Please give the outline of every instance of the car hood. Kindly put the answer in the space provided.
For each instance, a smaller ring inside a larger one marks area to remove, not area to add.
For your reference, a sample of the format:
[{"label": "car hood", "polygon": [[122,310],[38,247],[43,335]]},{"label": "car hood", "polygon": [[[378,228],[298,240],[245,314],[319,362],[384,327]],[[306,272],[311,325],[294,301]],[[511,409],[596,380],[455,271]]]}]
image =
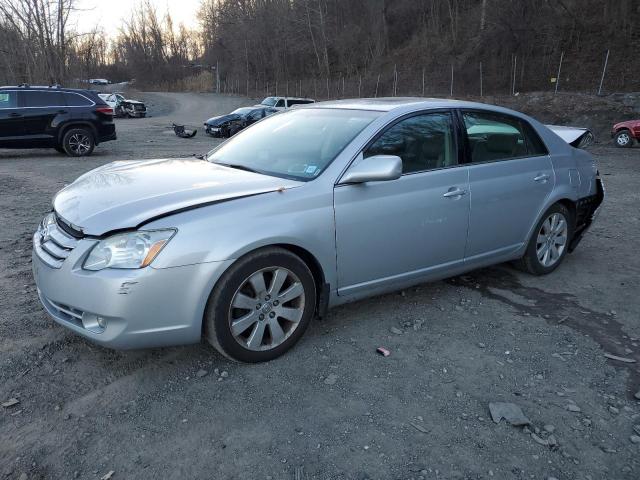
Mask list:
[{"label": "car hood", "polygon": [[230,120],[241,119],[240,115],[236,114],[226,114],[228,115],[224,115],[210,118],[205,122],[206,125],[213,126],[219,126]]},{"label": "car hood", "polygon": [[199,159],[162,159],[157,160],[113,162],[88,172],[57,193],[53,201],[54,210],[63,220],[87,235],[100,235],[114,230],[135,228],[152,219],[178,211],[208,204],[300,186],[302,182],[249,172],[219,165]]}]

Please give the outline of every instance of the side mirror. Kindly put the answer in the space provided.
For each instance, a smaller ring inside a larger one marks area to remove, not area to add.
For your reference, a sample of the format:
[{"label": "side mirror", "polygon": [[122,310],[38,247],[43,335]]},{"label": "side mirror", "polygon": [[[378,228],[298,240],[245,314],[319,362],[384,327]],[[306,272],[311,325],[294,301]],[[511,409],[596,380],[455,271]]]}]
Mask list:
[{"label": "side mirror", "polygon": [[345,184],[362,183],[376,181],[386,181],[399,179],[402,174],[402,161],[399,156],[389,155],[377,155],[365,158],[355,165],[348,169],[342,178],[339,184]]}]

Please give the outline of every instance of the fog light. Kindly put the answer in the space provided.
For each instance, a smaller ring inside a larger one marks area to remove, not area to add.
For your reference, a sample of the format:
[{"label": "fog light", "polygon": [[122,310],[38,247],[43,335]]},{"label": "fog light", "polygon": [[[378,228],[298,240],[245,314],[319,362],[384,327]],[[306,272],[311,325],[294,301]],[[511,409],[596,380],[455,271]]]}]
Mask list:
[{"label": "fog light", "polygon": [[82,323],[84,328],[89,331],[96,334],[102,333],[106,329],[107,323],[107,319],[103,317],[93,314],[85,312],[82,316]]}]

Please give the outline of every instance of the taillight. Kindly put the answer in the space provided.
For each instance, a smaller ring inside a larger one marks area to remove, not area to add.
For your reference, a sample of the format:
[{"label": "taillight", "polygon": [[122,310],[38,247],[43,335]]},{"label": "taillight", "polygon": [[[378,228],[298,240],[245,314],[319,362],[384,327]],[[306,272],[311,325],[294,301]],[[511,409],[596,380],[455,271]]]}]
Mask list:
[{"label": "taillight", "polygon": [[113,108],[105,106],[104,107],[100,106],[101,107],[96,107],[95,111],[100,113],[112,116],[114,115],[114,111]]}]

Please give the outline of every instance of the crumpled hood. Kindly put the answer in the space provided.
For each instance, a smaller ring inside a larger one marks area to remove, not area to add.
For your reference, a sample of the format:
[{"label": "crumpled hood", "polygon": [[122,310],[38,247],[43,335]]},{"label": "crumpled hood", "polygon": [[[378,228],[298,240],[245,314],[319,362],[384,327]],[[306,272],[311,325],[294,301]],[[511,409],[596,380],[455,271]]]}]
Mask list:
[{"label": "crumpled hood", "polygon": [[226,167],[202,160],[187,158],[138,161],[120,161],[111,163],[88,172],[57,193],[53,201],[54,208],[58,215],[87,235],[101,235],[112,230],[134,228],[150,219],[183,209],[210,203],[300,186],[302,182],[264,175]]},{"label": "crumpled hood", "polygon": [[231,120],[236,120],[242,118],[237,114],[225,114],[227,115],[218,116],[209,118],[205,123],[205,125],[213,126],[214,127],[219,126]]}]

